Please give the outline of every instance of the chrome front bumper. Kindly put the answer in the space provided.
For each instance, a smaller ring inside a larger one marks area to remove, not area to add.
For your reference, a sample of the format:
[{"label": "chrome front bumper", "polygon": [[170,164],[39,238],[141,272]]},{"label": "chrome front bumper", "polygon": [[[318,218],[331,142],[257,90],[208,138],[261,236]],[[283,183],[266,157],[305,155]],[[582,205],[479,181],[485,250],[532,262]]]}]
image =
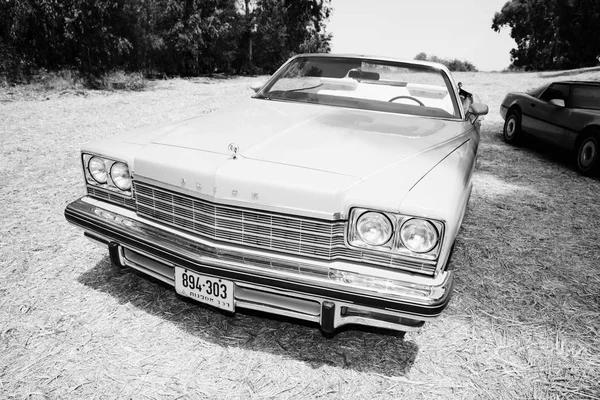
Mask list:
[{"label": "chrome front bumper", "polygon": [[318,261],[301,257],[284,256],[276,253],[220,244],[138,217],[135,212],[88,197],[84,197],[66,206],[65,215],[69,222],[83,229],[87,237],[108,247],[111,258],[115,264],[134,268],[161,281],[174,285],[174,270],[177,265],[202,274],[232,280],[235,286],[235,307],[257,310],[319,323],[324,332],[333,332],[336,328],[348,324],[355,324],[407,331],[419,329],[425,320],[438,316],[448,303],[452,289],[452,272],[444,271],[433,277],[423,276],[355,263]]}]

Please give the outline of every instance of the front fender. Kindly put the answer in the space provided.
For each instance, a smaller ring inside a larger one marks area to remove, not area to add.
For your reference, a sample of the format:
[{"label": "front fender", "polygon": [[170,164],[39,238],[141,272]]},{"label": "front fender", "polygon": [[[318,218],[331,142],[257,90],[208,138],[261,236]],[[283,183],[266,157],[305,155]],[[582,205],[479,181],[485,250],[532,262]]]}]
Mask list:
[{"label": "front fender", "polygon": [[451,153],[443,160],[412,188],[402,202],[400,208],[402,213],[440,220],[445,223],[445,230],[440,257],[439,269],[445,268],[451,249],[460,228],[466,210],[472,187],[471,179],[475,168],[478,141],[476,136],[464,143]]}]

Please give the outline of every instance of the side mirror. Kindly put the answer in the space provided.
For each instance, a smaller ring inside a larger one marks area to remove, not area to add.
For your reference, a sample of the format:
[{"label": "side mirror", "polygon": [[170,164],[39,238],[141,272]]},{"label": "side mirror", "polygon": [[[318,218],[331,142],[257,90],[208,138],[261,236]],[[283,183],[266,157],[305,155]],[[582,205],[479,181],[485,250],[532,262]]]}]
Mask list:
[{"label": "side mirror", "polygon": [[477,117],[487,115],[489,110],[488,111],[488,106],[482,103],[472,103],[469,110],[470,114],[471,114]]},{"label": "side mirror", "polygon": [[474,124],[479,121],[477,120],[483,119],[483,116],[488,114],[488,106],[482,103],[472,103],[470,106],[466,116],[469,121],[473,124]]},{"label": "side mirror", "polygon": [[562,99],[551,99],[549,102],[550,104],[561,107],[565,107],[565,101]]},{"label": "side mirror", "polygon": [[256,93],[263,87],[266,82],[264,81],[255,81],[257,82],[253,82],[250,86],[251,89]]}]

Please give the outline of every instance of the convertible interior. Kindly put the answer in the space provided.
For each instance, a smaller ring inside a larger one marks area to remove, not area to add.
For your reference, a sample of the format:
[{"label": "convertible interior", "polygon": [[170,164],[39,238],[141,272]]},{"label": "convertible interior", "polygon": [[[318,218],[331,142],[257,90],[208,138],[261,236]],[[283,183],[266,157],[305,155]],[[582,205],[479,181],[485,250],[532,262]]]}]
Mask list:
[{"label": "convertible interior", "polygon": [[443,79],[438,72],[401,69],[397,68],[390,73],[391,67],[378,65],[365,69],[354,66],[345,72],[343,76],[339,76],[339,71],[325,71],[313,68],[303,75],[299,70],[290,77],[282,76],[266,95],[271,99],[307,102],[357,108],[363,108],[378,111],[401,113],[446,118],[458,118],[455,106]]}]

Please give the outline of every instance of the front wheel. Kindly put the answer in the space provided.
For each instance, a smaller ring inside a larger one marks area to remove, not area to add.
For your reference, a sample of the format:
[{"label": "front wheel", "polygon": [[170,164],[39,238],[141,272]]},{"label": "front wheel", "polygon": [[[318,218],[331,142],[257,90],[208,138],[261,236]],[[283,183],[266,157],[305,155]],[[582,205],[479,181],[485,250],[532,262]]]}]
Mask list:
[{"label": "front wheel", "polygon": [[575,150],[575,164],[579,173],[586,176],[591,175],[597,171],[598,171],[600,165],[599,156],[599,138],[600,136],[592,134],[586,134],[578,143]]},{"label": "front wheel", "polygon": [[514,144],[518,143],[521,138],[522,134],[521,129],[521,113],[517,110],[510,110],[507,115],[504,126],[503,133],[504,141],[510,144]]}]

